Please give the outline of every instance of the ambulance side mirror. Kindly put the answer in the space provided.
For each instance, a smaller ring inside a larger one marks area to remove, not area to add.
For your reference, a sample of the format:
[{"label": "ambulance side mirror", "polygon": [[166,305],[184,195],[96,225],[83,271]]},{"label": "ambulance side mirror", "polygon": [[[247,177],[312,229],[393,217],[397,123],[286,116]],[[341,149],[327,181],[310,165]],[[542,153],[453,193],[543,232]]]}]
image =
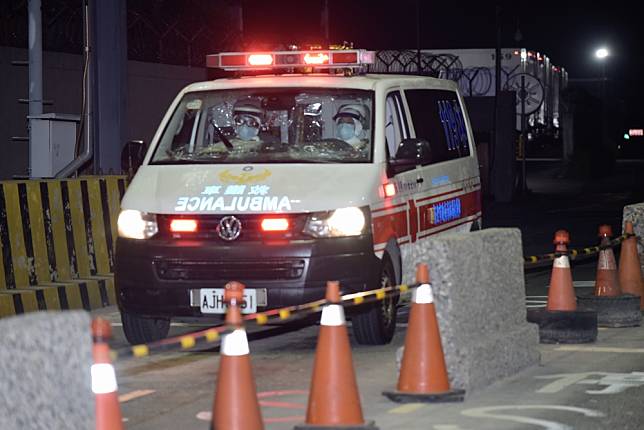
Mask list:
[{"label": "ambulance side mirror", "polygon": [[395,157],[389,160],[388,166],[389,176],[392,176],[399,173],[413,169],[417,166],[431,164],[431,150],[429,142],[424,139],[409,138],[411,139],[404,139],[398,146]]},{"label": "ambulance side mirror", "polygon": [[136,172],[142,163],[147,149],[143,140],[131,140],[126,143],[121,152],[121,170],[131,178]]}]

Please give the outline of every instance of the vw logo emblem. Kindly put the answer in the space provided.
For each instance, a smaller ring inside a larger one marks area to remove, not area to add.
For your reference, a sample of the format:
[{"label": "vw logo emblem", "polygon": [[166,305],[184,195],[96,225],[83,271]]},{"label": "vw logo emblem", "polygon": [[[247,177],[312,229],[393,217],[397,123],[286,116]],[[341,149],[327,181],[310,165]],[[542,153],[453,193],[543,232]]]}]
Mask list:
[{"label": "vw logo emblem", "polygon": [[225,216],[220,220],[216,230],[220,238],[226,241],[232,241],[238,238],[241,232],[242,227],[241,222],[239,219],[233,216]]}]

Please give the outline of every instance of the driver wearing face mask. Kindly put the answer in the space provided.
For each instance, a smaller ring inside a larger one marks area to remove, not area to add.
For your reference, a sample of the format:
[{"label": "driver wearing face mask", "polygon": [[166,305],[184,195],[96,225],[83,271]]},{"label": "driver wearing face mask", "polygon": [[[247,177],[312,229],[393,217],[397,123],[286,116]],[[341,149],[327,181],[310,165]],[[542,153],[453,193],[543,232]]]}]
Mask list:
[{"label": "driver wearing face mask", "polygon": [[236,136],[238,139],[244,142],[260,142],[259,133],[265,113],[260,104],[259,101],[249,99],[237,103],[234,107],[233,114],[234,125]]},{"label": "driver wearing face mask", "polygon": [[333,118],[336,125],[336,137],[348,143],[355,149],[362,150],[367,142],[365,130],[365,125],[368,117],[366,107],[359,104],[351,104],[342,106]]}]

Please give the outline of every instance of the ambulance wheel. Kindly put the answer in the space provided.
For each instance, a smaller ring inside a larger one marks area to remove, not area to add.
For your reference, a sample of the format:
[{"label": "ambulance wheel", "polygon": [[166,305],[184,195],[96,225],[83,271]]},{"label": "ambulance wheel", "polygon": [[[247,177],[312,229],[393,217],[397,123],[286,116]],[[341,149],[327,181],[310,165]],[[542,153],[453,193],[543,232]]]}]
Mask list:
[{"label": "ambulance wheel", "polygon": [[162,339],[166,337],[169,331],[170,325],[170,320],[161,318],[149,318],[126,312],[121,312],[121,319],[125,336],[129,343],[133,345],[147,343]]},{"label": "ambulance wheel", "polygon": [[[379,300],[371,304],[365,305],[365,308],[354,315],[352,319],[353,332],[356,340],[359,344],[368,345],[379,345],[388,344],[391,340],[395,332],[397,311],[398,295],[387,295],[384,300]],[[396,284],[393,266],[388,258],[384,257],[381,271],[379,287],[383,288],[397,285]]]}]

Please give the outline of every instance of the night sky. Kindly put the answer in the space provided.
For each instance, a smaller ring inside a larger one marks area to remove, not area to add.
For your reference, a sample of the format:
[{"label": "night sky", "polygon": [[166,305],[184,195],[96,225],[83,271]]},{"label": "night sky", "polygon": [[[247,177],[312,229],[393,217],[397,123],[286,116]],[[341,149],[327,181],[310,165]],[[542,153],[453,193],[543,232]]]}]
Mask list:
[{"label": "night sky", "polygon": [[[541,52],[550,57],[553,64],[567,68],[570,78],[595,78],[600,76],[601,68],[594,56],[595,49],[601,45],[607,46],[612,53],[606,64],[606,74],[613,82],[614,96],[625,102],[628,121],[634,127],[644,127],[644,7],[625,2],[551,2],[547,1],[481,2],[473,4],[454,1],[445,2],[421,1],[421,46],[426,49],[473,48],[493,48],[495,43],[495,12],[497,3],[502,5],[503,47],[524,47]],[[416,0],[375,1],[357,0],[329,0],[331,41],[351,40],[358,47],[372,49],[400,49],[416,47]],[[270,1],[244,0],[245,38],[248,43],[287,43],[321,41],[320,18],[322,0],[295,1],[291,0]],[[515,42],[515,34],[518,27],[523,37],[520,42]]]}]

